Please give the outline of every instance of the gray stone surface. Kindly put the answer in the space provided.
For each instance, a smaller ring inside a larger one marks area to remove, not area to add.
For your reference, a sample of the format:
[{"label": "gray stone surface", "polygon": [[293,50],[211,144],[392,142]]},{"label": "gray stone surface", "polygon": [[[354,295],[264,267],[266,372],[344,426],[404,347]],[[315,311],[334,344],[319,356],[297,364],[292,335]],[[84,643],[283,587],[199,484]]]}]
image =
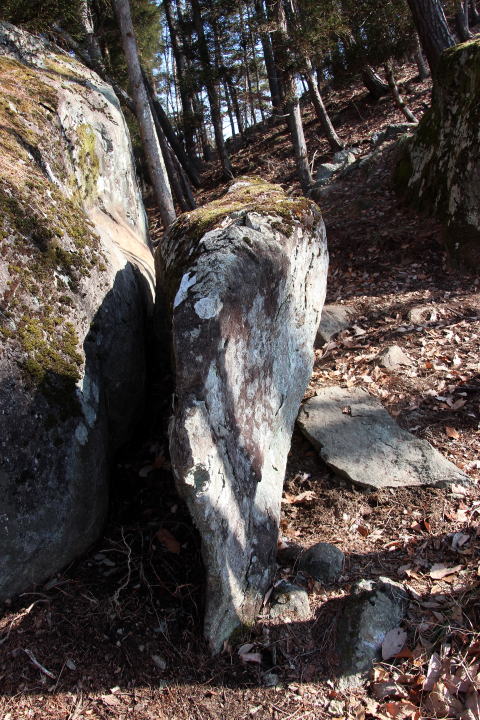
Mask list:
[{"label": "gray stone surface", "polygon": [[371,139],[372,144],[377,147],[387,141],[392,140],[403,134],[414,131],[418,127],[417,123],[401,123],[389,125],[383,130],[372,134]]},{"label": "gray stone surface", "polygon": [[338,579],[343,569],[344,561],[344,554],[340,549],[330,543],[319,542],[306,550],[300,556],[298,560],[298,568],[312,576],[316,580],[325,584],[331,583]]},{"label": "gray stone surface", "polygon": [[336,163],[324,163],[319,166],[317,170],[316,177],[316,183],[322,184],[326,182],[339,170],[343,167],[343,162],[338,162]]},{"label": "gray stone surface", "polygon": [[171,327],[175,365],[175,407],[170,429],[170,452],[177,484],[200,532],[207,579],[205,634],[215,652],[238,624],[253,620],[274,573],[283,480],[294,422],[313,367],[313,346],[325,294],[328,259],[324,226],[317,206],[303,198],[288,198],[280,187],[249,178],[238,180],[224,197],[179,219],[163,239],[155,256],[158,264],[158,307],[165,301],[173,314]]},{"label": "gray stone surface", "polygon": [[0,287],[13,290],[3,298],[0,320],[0,600],[27,589],[50,576],[86,549],[100,534],[107,507],[109,461],[113,450],[127,438],[142,409],[145,373],[144,328],[147,307],[152,305],[154,268],[148,245],[145,213],[136,181],[127,127],[113,90],[92,72],[57,47],[0,22],[0,78],[10,77],[10,83],[0,83],[2,100],[16,109],[6,119],[0,103],[2,152],[0,183],[2,254],[0,262]]},{"label": "gray stone surface", "polygon": [[406,614],[408,607],[408,596],[403,586],[387,578],[380,578],[376,581],[362,580],[353,586],[351,595],[346,599],[337,624],[336,651],[338,658],[338,684],[341,689],[357,686],[365,680],[374,662],[381,659],[381,648],[385,635],[391,630],[399,626]]},{"label": "gray stone surface", "polygon": [[287,619],[306,620],[310,617],[311,613],[310,605],[308,595],[305,589],[297,585],[282,580],[274,589],[271,596],[270,617],[277,619]]},{"label": "gray stone surface", "polygon": [[317,449],[323,460],[339,474],[358,484],[380,488],[384,487],[428,485],[437,486],[446,486],[450,483],[469,483],[468,477],[446,459],[426,441],[417,438],[399,427],[378,400],[360,388],[345,389],[335,386],[319,389],[318,394],[303,405],[298,421],[299,427]]},{"label": "gray stone surface", "polygon": [[414,365],[413,361],[408,354],[404,352],[402,348],[396,345],[387,348],[378,355],[376,360],[377,364],[386,369],[393,370],[397,369],[403,366],[406,367]]},{"label": "gray stone surface", "polygon": [[351,311],[344,306],[336,304],[328,304],[323,307],[320,324],[318,330],[315,343],[317,347],[321,347],[331,339],[334,335],[351,326],[352,320]]}]

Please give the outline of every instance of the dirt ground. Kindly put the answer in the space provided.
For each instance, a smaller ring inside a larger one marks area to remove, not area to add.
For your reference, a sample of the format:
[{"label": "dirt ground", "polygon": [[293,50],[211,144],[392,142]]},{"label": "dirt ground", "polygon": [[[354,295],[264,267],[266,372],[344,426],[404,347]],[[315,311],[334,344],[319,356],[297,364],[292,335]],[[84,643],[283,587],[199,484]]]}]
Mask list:
[{"label": "dirt ground", "polygon": [[[361,386],[378,397],[402,427],[427,440],[472,478],[472,488],[387,490],[367,492],[332,474],[297,430],[294,435],[285,485],[281,539],[308,546],[320,540],[336,544],[347,555],[342,577],[332,588],[304,578],[313,611],[311,621],[286,623],[268,619],[268,606],[256,625],[216,658],[210,658],[201,638],[203,576],[198,536],[174,490],[164,436],[132,444],[119,459],[112,478],[113,502],[104,536],[88,555],[42,586],[7,604],[0,620],[0,717],[4,720],[37,719],[239,719],[314,720],[325,718],[480,718],[477,692],[480,666],[479,605],[480,496],[476,489],[480,473],[479,438],[480,382],[479,365],[480,307],[477,278],[454,269],[445,255],[439,225],[404,206],[391,187],[393,152],[388,144],[376,166],[341,180],[322,203],[331,259],[327,302],[346,304],[354,314],[353,326],[318,351],[308,397],[321,385]],[[336,690],[335,624],[343,602],[355,580],[383,575],[404,583],[412,599],[405,627],[409,636],[400,656],[378,664],[365,687],[343,694]],[[373,106],[360,86],[330,94],[329,106],[340,135],[349,145],[358,144],[366,154],[372,147],[368,136],[390,123],[403,121],[388,97]],[[275,126],[232,156],[237,174],[255,173],[283,184],[290,192],[298,192],[286,130]],[[415,83],[413,67],[403,68],[404,94],[419,116],[429,102],[429,83]],[[379,351],[394,344],[405,349],[412,364],[394,373],[378,367],[375,358]],[[308,114],[307,133],[309,152],[317,164],[332,157],[314,119]],[[217,170],[212,167],[200,202],[221,193]],[[242,663],[237,647],[248,641],[260,662]],[[295,568],[279,568],[278,577],[295,578]],[[449,569],[442,579],[434,569]]]}]

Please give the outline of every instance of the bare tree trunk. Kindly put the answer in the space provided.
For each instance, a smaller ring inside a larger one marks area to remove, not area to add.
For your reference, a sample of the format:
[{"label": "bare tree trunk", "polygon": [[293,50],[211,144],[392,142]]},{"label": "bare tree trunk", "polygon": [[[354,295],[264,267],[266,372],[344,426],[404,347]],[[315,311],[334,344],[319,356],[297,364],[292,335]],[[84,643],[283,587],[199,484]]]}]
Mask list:
[{"label": "bare tree trunk", "polygon": [[197,189],[200,185],[200,181],[197,170],[192,161],[187,155],[182,144],[179,140],[165,111],[160,103],[153,87],[146,73],[142,70],[144,81],[148,92],[151,98],[153,109],[158,119],[163,131],[179,161],[193,184]]},{"label": "bare tree trunk", "polygon": [[321,124],[330,145],[333,150],[339,150],[345,146],[338,136],[332,124],[324,104],[317,84],[315,80],[314,72],[309,57],[306,60],[306,78],[310,97],[316,113],[317,117]]},{"label": "bare tree trunk", "polygon": [[469,6],[471,21],[472,25],[475,26],[480,23],[480,13],[478,12],[476,0],[470,0],[470,6]]},{"label": "bare tree trunk", "polygon": [[209,101],[211,113],[211,118],[214,130],[216,145],[224,176],[229,179],[233,177],[233,172],[223,136],[223,127],[220,104],[217,91],[215,85],[214,75],[204,31],[203,22],[199,0],[191,0],[191,4],[194,24],[198,40],[198,47],[200,59],[202,65],[205,85]]},{"label": "bare tree trunk", "polygon": [[289,45],[288,31],[285,13],[282,0],[275,0],[274,9],[278,36],[278,47],[280,66],[285,94],[285,108],[288,117],[287,121],[292,140],[300,183],[303,191],[307,192],[313,182],[308,161],[307,149],[304,135],[299,101],[295,85],[295,78],[291,67],[288,49]]},{"label": "bare tree trunk", "polygon": [[[279,85],[279,80],[277,70],[274,59],[273,51],[270,36],[267,32],[260,30],[260,38],[262,46],[263,54],[268,80],[272,105],[275,110],[281,106],[281,95]],[[261,28],[266,25],[267,20],[263,0],[255,0],[255,12],[257,21]]]},{"label": "bare tree trunk", "polygon": [[420,82],[429,77],[430,73],[427,64],[423,55],[421,44],[417,33],[415,33],[415,58],[418,70]]},{"label": "bare tree trunk", "polygon": [[[191,188],[189,192],[185,192],[185,182],[182,182],[181,172],[179,170],[180,164],[173,151],[169,146],[166,138],[158,115],[155,110],[154,105],[155,97],[151,83],[145,83],[148,94],[156,130],[170,183],[176,200],[178,204],[183,212],[193,209],[195,205]],[[186,182],[189,185],[187,178]]]},{"label": "bare tree trunk", "polygon": [[386,77],[395,103],[410,123],[418,123],[418,120],[408,107],[400,94],[399,89],[394,74],[392,61],[390,60],[385,63],[384,69]]},{"label": "bare tree trunk", "polygon": [[463,42],[467,41],[472,38],[472,34],[469,29],[469,13],[468,0],[465,2],[462,0],[457,3],[457,8],[455,18],[455,24],[457,33],[461,41]]},{"label": "bare tree trunk", "polygon": [[187,78],[187,65],[186,58],[184,53],[179,30],[172,6],[171,0],[163,0],[163,5],[169,31],[172,49],[175,61],[178,77],[178,85],[182,109],[182,126],[186,150],[189,156],[195,161],[196,155],[196,151],[194,138],[195,122],[192,99],[192,95]]},{"label": "bare tree trunk", "polygon": [[442,5],[441,0],[408,0],[408,1],[423,49],[433,76],[441,55],[444,50],[454,45],[455,41],[451,34],[447,23]]},{"label": "bare tree trunk", "polygon": [[131,16],[129,0],[113,0],[113,2],[121,33],[123,46],[135,108],[150,176],[163,223],[166,229],[172,224],[176,217],[170,186],[157,135],[139,60],[136,41]]},{"label": "bare tree trunk", "polygon": [[245,129],[240,109],[238,100],[238,96],[234,85],[230,78],[227,78],[227,83],[231,98],[238,127],[240,136],[244,139]]},{"label": "bare tree trunk", "polygon": [[379,76],[370,65],[366,64],[362,67],[361,73],[362,79],[365,86],[374,100],[378,100],[389,93],[389,88],[388,84],[384,83]]}]

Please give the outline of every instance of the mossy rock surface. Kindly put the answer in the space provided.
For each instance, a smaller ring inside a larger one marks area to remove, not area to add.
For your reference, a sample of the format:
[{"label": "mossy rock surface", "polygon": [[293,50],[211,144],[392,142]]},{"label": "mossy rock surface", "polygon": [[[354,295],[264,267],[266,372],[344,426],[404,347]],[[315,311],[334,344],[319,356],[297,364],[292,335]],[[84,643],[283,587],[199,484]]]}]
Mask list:
[{"label": "mossy rock surface", "polygon": [[[148,249],[145,213],[136,181],[129,136],[113,90],[94,73],[46,41],[0,21],[0,408],[0,549],[0,601],[49,578],[85,550],[99,536],[107,509],[108,473],[112,454],[138,424],[144,397],[145,373],[145,309],[153,299],[146,289],[154,266]],[[147,268],[141,279],[133,263],[138,261],[138,269]]]},{"label": "mossy rock surface", "polygon": [[[209,231],[228,226],[232,222],[241,222],[249,213],[272,217],[271,228],[286,236],[291,235],[295,227],[304,225],[310,229],[321,216],[318,204],[302,196],[288,196],[280,185],[270,183],[257,176],[242,176],[233,180],[228,190],[222,197],[192,211],[183,214],[175,221],[166,234],[157,253],[157,274],[160,273],[170,303],[173,299],[186,266],[191,264],[195,257],[202,252],[201,240]],[[166,262],[169,268],[163,268]]]}]

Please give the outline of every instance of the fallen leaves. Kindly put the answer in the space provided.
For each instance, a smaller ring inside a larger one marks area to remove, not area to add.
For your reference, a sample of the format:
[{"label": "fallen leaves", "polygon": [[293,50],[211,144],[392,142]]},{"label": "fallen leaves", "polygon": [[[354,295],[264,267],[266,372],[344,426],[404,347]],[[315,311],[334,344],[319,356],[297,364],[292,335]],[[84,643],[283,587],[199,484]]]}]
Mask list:
[{"label": "fallen leaves", "polygon": [[443,579],[448,576],[459,573],[458,572],[462,569],[462,565],[457,565],[453,567],[449,567],[442,563],[436,563],[430,568],[429,575],[432,579],[439,580]]},{"label": "fallen leaves", "polygon": [[459,433],[454,427],[446,426],[445,428],[445,432],[447,436],[451,439],[456,439],[456,440],[460,439],[460,435]]},{"label": "fallen leaves", "polygon": [[284,504],[299,505],[305,503],[309,503],[316,499],[316,492],[309,490],[307,490],[302,492],[295,496],[285,492],[281,502]]}]

